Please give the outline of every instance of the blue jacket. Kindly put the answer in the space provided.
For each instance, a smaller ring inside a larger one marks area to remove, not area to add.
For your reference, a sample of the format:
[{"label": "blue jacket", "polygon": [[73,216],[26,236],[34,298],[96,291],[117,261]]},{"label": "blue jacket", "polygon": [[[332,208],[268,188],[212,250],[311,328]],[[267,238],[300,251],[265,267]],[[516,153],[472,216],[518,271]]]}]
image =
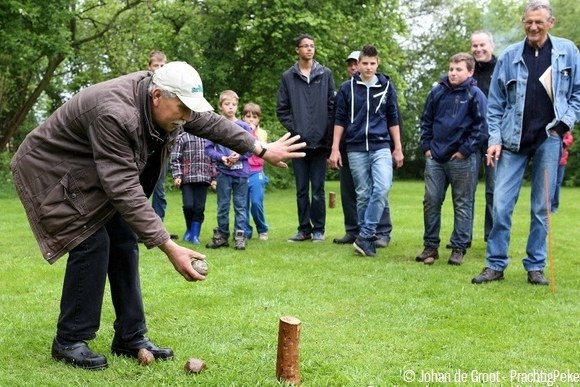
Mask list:
[{"label": "blue jacket", "polygon": [[[523,52],[525,40],[508,47],[498,60],[493,74],[488,97],[488,106],[487,117],[489,129],[489,146],[499,144],[509,150],[517,152],[520,147],[528,71],[524,63]],[[580,120],[580,55],[577,47],[570,40],[549,36],[552,43],[552,94],[554,98],[554,105],[555,119],[546,126],[546,133],[558,125],[563,123],[569,128],[573,127],[575,122]]]},{"label": "blue jacket", "polygon": [[[217,167],[218,173],[222,173],[229,176],[236,177],[249,177],[250,171],[248,158],[253,154],[251,153],[240,154],[238,162],[231,166],[227,166],[223,163],[222,158],[224,156],[228,156],[232,154],[232,150],[222,145],[218,144],[206,139],[205,142],[205,152],[211,160],[217,162]],[[239,119],[234,122],[249,133],[253,133],[252,128],[245,122]]]},{"label": "blue jacket", "polygon": [[368,86],[360,79],[360,74],[356,73],[353,77],[342,84],[338,93],[336,103],[335,125],[339,125],[345,128],[345,139],[347,152],[370,151],[389,147],[391,141],[389,127],[399,125],[396,91],[388,76],[377,73],[378,82],[373,85]]},{"label": "blue jacket", "polygon": [[476,86],[476,81],[471,77],[456,88],[452,88],[448,81],[448,77],[444,76],[436,86],[432,89],[427,98],[421,119],[421,136],[420,143],[423,154],[430,149],[432,158],[436,161],[443,163],[449,161],[452,155],[458,151],[467,158],[478,149],[481,133],[485,131],[486,123],[485,117],[486,107],[486,98],[482,91]]},{"label": "blue jacket", "polygon": [[299,134],[302,141],[306,142],[307,149],[330,148],[332,140],[331,136],[333,125],[335,93],[335,88],[332,71],[314,60],[309,79],[301,73],[297,62],[283,74],[278,93],[277,102],[277,116],[281,124],[293,135]]}]

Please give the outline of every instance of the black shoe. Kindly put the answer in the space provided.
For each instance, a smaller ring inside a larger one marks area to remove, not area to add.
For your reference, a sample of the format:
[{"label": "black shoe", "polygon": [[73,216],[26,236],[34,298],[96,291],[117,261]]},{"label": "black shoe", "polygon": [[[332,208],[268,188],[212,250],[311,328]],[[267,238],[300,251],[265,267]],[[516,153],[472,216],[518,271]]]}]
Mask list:
[{"label": "black shoe", "polygon": [[174,240],[178,240],[179,238],[180,237],[176,234],[170,234],[170,239]]},{"label": "black shoe", "polygon": [[539,285],[548,285],[549,281],[545,278],[543,271],[538,270],[540,271],[529,271],[527,275],[527,279],[530,284]]},{"label": "black shoe", "polygon": [[504,280],[503,271],[497,271],[486,267],[478,276],[472,279],[472,284],[478,284],[487,283],[493,281]]},{"label": "black shoe", "polygon": [[353,244],[355,251],[364,256],[376,256],[376,249],[375,242],[376,238],[363,238],[358,236]]},{"label": "black shoe", "polygon": [[97,354],[90,349],[86,342],[82,341],[66,344],[61,344],[55,336],[53,341],[51,353],[53,358],[56,360],[63,361],[72,365],[78,367],[90,370],[100,370],[108,367],[107,360],[105,356]]},{"label": "black shoe", "polygon": [[453,250],[448,261],[448,264],[453,265],[457,265],[457,266],[461,265],[464,261],[465,250],[457,249],[453,249]]},{"label": "black shoe", "polygon": [[165,360],[173,357],[173,351],[169,348],[160,348],[147,338],[142,336],[128,342],[122,342],[114,339],[111,348],[112,353],[116,355],[137,358],[139,350],[143,348],[147,349],[154,356],[156,360]]},{"label": "black shoe", "polygon": [[298,233],[291,237],[286,241],[290,242],[301,242],[312,239],[312,235],[309,233],[298,232]]},{"label": "black shoe", "polygon": [[[448,243],[446,246],[446,249],[451,249],[455,248],[450,244],[452,243]],[[472,243],[473,242],[469,241],[466,246],[466,248],[471,248],[472,244]]]},{"label": "black shoe", "polygon": [[351,234],[346,233],[343,237],[333,239],[333,243],[338,244],[352,244],[356,240],[356,236]]},{"label": "black shoe", "polygon": [[421,254],[420,254],[414,259],[418,262],[423,262],[424,264],[431,265],[437,260],[439,256],[438,253],[438,249],[434,247],[425,247]]}]

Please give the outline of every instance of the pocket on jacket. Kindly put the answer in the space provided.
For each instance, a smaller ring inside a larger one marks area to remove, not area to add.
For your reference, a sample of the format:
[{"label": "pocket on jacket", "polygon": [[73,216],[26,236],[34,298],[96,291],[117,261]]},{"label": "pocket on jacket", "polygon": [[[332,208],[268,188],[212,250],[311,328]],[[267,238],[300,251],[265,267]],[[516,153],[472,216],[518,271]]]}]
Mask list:
[{"label": "pocket on jacket", "polygon": [[516,104],[517,90],[517,80],[513,79],[506,82],[507,101],[509,106],[513,106]]},{"label": "pocket on jacket", "polygon": [[564,68],[559,72],[558,77],[558,83],[559,81],[558,88],[556,88],[556,89],[560,95],[567,96],[570,90],[571,84],[571,68]]},{"label": "pocket on jacket", "polygon": [[53,235],[62,230],[81,216],[86,214],[87,211],[83,196],[73,177],[68,172],[59,182],[56,186],[49,191],[39,208],[39,223],[48,234]]}]

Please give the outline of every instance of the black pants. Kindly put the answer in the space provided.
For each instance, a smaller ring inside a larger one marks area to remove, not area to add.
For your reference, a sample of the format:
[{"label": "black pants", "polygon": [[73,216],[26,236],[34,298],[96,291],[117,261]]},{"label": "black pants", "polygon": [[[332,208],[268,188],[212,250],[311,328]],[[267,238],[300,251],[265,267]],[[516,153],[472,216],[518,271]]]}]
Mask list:
[{"label": "black pants", "polygon": [[325,229],[326,214],[325,201],[325,182],[328,153],[326,150],[307,150],[305,158],[300,158],[292,160],[293,169],[295,177],[298,215],[299,224],[298,231],[306,234],[310,234],[316,232],[324,233]]},{"label": "black pants", "polygon": [[[355,188],[353,179],[349,165],[347,153],[341,151],[342,167],[340,170],[340,184],[341,200],[344,217],[344,224],[346,233],[354,236],[358,236],[359,230]],[[385,207],[378,224],[376,232],[378,236],[386,236],[389,241],[391,238],[392,224],[390,214],[389,204],[387,199]]]},{"label": "black pants", "polygon": [[118,213],[107,224],[69,252],[61,299],[60,312],[57,327],[57,337],[62,340],[71,341],[89,340],[94,338],[99,327],[106,280],[108,274],[112,300],[116,316],[114,326],[116,339],[127,341],[147,333],[139,276],[139,253],[136,235]]}]

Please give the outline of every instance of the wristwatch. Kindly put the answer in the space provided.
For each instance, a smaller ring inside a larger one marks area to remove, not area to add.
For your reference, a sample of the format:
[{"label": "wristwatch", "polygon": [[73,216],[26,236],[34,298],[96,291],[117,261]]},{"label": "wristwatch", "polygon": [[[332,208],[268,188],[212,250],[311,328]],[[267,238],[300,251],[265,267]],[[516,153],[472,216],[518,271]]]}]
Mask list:
[{"label": "wristwatch", "polygon": [[261,152],[258,155],[258,157],[262,158],[265,154],[268,149],[268,144],[265,142],[260,142],[260,144],[262,148]]}]

